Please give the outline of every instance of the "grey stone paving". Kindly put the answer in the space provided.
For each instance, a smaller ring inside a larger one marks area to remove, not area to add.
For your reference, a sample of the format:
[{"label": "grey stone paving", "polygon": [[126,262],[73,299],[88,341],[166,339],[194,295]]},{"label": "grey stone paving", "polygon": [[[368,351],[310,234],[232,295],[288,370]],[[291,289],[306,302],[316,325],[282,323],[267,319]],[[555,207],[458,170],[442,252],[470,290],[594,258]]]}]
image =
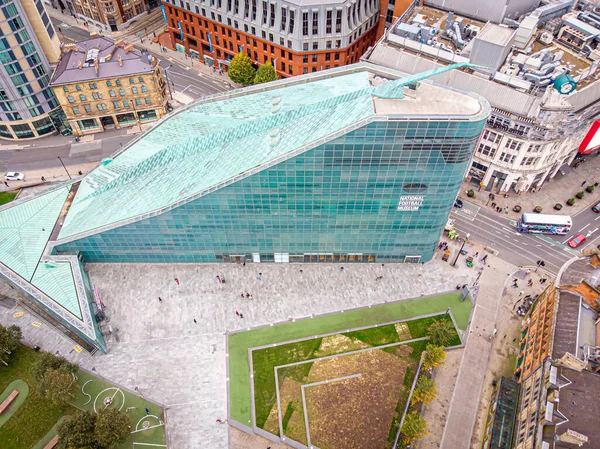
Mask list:
[{"label": "grey stone paving", "polygon": [[[73,343],[51,329],[45,324],[39,329],[30,325],[36,319],[29,314],[14,320],[12,314],[21,308],[0,308],[0,322],[7,324],[18,322],[23,328],[26,341],[48,351],[57,351],[89,369],[93,367],[105,378],[131,389],[138,387],[144,396],[167,406],[168,447],[177,449],[228,448],[228,426],[216,423],[217,418],[226,419],[227,409],[225,338],[226,331],[367,305],[443,292],[453,289],[456,284],[473,283],[476,272],[461,265],[454,269],[444,262],[434,261],[424,265],[345,265],[342,273],[339,265],[249,264],[245,266],[230,264],[185,265],[91,264],[87,266],[91,280],[97,287],[107,307],[113,328],[118,328],[119,343],[109,340],[109,354],[92,357],[73,351]],[[253,300],[241,299],[241,293],[253,294]],[[226,278],[226,284],[218,284],[216,275]],[[244,314],[243,320],[235,315],[236,310]],[[174,280],[175,276],[182,282],[178,287]],[[256,278],[262,271],[262,282]],[[382,273],[384,279],[375,281]]]}]

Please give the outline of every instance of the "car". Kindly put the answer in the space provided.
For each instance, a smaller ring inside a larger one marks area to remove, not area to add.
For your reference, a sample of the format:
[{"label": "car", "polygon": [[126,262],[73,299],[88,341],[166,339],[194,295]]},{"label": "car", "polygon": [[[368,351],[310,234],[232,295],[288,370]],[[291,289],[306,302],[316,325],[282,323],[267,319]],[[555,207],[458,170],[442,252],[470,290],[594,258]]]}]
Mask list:
[{"label": "car", "polygon": [[21,181],[25,180],[25,174],[17,172],[7,172],[5,176],[5,180],[8,181]]},{"label": "car", "polygon": [[586,237],[582,234],[578,234],[568,241],[568,245],[573,248],[575,248],[579,246],[584,242],[586,241]]},{"label": "car", "polygon": [[454,207],[458,208],[462,208],[463,207],[463,203],[462,200],[458,199],[456,199],[454,203]]},{"label": "car", "polygon": [[595,213],[600,213],[600,203],[598,203],[592,207],[592,211],[597,212]]},{"label": "car", "polygon": [[70,27],[72,26],[66,23],[61,23],[59,26],[59,28],[66,29],[72,28]]}]

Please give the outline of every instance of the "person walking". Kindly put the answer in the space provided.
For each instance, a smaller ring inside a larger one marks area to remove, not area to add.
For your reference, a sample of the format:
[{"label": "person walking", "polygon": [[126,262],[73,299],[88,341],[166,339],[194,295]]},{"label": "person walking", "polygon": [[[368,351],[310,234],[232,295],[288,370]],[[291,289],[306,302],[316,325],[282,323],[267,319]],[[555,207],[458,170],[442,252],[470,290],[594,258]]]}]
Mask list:
[{"label": "person walking", "polygon": [[8,187],[9,187],[9,185],[5,180],[4,182],[5,186]]},{"label": "person walking", "polygon": [[180,286],[180,282],[178,278],[174,278],[174,282],[175,281],[177,286]]},{"label": "person walking", "polygon": [[162,302],[162,298],[159,296],[158,298],[159,302]]},{"label": "person walking", "polygon": [[236,313],[236,317],[237,315],[239,318],[240,314],[237,310],[235,313]]},{"label": "person walking", "polygon": [[260,281],[262,281],[262,273],[259,273],[257,279]]},{"label": "person walking", "polygon": [[197,324],[197,320],[194,318],[193,320],[195,324]]},{"label": "person walking", "polygon": [[585,179],[581,184],[581,187],[583,187],[587,182]]},{"label": "person walking", "polygon": [[146,407],[145,409],[146,415],[149,415],[150,413],[149,409]]}]

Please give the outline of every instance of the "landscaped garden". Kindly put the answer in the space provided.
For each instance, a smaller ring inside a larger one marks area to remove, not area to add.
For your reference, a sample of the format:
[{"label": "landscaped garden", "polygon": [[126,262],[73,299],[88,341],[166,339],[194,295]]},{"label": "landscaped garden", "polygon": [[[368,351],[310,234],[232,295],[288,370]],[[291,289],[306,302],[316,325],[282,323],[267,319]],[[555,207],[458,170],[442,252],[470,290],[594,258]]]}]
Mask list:
[{"label": "landscaped garden", "polygon": [[[64,448],[88,447],[92,449],[130,449],[136,445],[145,444],[149,447],[167,447],[162,407],[96,377],[52,354],[37,352],[21,344],[14,345],[7,356],[4,338],[0,338],[0,403],[16,389],[19,393],[6,411],[0,414],[0,448],[5,449],[43,449],[59,432],[65,441]],[[0,325],[0,334],[7,330]]]},{"label": "landscaped garden", "polygon": [[[230,418],[250,427],[255,426],[272,434],[324,449],[359,448],[385,448],[393,446],[423,352],[432,339],[440,340],[435,329],[444,328],[443,346],[459,346],[461,342],[452,320],[452,315],[458,327],[465,330],[471,311],[471,302],[461,302],[459,293],[443,295],[375,306],[233,334],[229,336]],[[255,423],[251,422],[251,409],[246,413],[246,399],[254,405]],[[252,379],[248,368],[248,349],[251,355]],[[253,398],[250,397],[250,380],[253,387]],[[240,387],[248,387],[248,396]]]},{"label": "landscaped garden", "polygon": [[6,192],[0,192],[0,205],[2,205],[11,202],[16,197],[17,193],[17,191],[10,191]]}]

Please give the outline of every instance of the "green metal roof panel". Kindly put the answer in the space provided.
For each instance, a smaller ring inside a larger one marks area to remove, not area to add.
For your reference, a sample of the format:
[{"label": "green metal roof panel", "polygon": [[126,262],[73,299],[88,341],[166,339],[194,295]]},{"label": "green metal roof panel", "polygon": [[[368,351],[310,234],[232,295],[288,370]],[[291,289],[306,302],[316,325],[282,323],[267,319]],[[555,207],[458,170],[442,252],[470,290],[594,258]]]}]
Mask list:
[{"label": "green metal roof panel", "polygon": [[0,246],[0,261],[12,270],[30,282],[47,242],[69,192],[68,188],[61,188],[43,195],[34,197],[30,200],[24,201],[0,210],[0,238],[2,242]]},{"label": "green metal roof panel", "polygon": [[[275,160],[374,115],[368,72],[362,71],[345,75],[197,105],[182,112],[165,121],[106,166],[100,166],[83,180],[60,233],[61,239],[154,211],[203,191],[268,162]],[[347,96],[341,101],[334,101],[342,96]],[[358,92],[354,97],[347,95]]]},{"label": "green metal roof panel", "polygon": [[33,285],[71,313],[80,319],[83,320],[70,263],[66,262],[50,262],[48,263],[39,263],[32,280]]}]

